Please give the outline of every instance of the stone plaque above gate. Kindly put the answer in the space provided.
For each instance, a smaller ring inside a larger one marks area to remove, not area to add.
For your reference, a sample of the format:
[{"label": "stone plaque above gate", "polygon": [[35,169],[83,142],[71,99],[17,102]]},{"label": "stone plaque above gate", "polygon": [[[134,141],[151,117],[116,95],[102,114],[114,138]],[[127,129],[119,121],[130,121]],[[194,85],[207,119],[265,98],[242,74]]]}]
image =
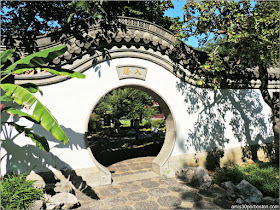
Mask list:
[{"label": "stone plaque above gate", "polygon": [[134,66],[130,65],[132,66],[117,66],[116,68],[118,75],[119,79],[135,78],[137,79],[146,80],[147,68],[138,66]]}]

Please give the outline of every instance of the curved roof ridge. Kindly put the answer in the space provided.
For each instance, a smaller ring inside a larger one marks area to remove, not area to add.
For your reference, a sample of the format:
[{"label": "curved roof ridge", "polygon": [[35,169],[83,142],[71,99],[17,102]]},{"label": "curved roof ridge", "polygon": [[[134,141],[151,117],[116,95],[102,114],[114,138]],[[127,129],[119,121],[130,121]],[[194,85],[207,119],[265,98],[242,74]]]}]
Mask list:
[{"label": "curved roof ridge", "polygon": [[[180,40],[170,31],[149,21],[131,17],[119,16],[117,21],[123,28],[118,25],[113,25],[114,29],[108,30],[104,32],[99,24],[90,26],[88,32],[84,31],[83,40],[78,40],[72,36],[67,38],[67,44],[68,50],[62,55],[53,60],[49,65],[63,66],[67,65],[71,70],[81,72],[85,71],[85,66],[81,68],[89,59],[93,59],[95,64],[99,63],[106,60],[127,56],[124,52],[131,52],[128,56],[133,56],[138,58],[150,60],[164,67],[179,78],[196,86],[197,77],[196,73],[201,63],[205,62],[208,56],[207,53],[199,51],[189,46],[184,43],[184,47],[178,51],[177,45]],[[62,81],[62,79],[46,73],[45,74],[36,76],[22,75],[15,76],[15,81],[21,83],[32,80],[32,82],[40,84],[47,84]],[[36,42],[39,50],[63,44],[59,41],[52,41],[49,33],[37,37]],[[244,73],[248,76],[246,83],[250,80],[251,87],[255,88],[259,87],[258,74],[255,68],[245,70]],[[269,72],[269,78],[272,85],[271,88],[279,88],[279,72],[277,68],[272,68]],[[233,70],[230,76],[234,87],[239,77],[240,82],[239,87],[246,87],[245,83],[242,78],[243,74]],[[44,79],[49,81],[40,83]],[[89,58],[83,59],[87,54]]]}]

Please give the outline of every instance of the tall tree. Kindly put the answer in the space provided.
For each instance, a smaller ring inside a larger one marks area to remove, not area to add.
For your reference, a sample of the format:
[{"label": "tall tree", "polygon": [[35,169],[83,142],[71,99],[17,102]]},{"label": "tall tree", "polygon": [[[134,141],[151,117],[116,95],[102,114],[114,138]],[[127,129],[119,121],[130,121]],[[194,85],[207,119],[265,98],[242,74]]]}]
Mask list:
[{"label": "tall tree", "polygon": [[279,160],[279,94],[271,96],[268,91],[268,69],[277,64],[279,57],[279,1],[256,1],[258,2],[244,1],[188,1],[184,8],[184,24],[172,26],[173,30],[178,30],[177,36],[187,40],[190,36],[195,36],[199,38],[200,45],[205,45],[211,36],[218,41],[215,48],[211,53],[207,62],[201,66],[198,72],[201,79],[198,81],[198,85],[211,84],[213,88],[229,87],[228,79],[230,75],[228,71],[238,66],[239,71],[244,71],[249,68],[257,68],[261,84],[259,88],[264,100],[270,107],[272,111],[272,117],[276,158],[277,163]]},{"label": "tall tree", "polygon": [[98,114],[102,115],[107,112],[111,114],[117,118],[125,117],[129,119],[138,119],[141,117],[148,119],[150,119],[151,115],[156,113],[156,110],[149,107],[153,104],[151,97],[146,93],[137,89],[131,88],[119,88],[109,93],[105,96],[101,100],[96,107],[94,111]]}]

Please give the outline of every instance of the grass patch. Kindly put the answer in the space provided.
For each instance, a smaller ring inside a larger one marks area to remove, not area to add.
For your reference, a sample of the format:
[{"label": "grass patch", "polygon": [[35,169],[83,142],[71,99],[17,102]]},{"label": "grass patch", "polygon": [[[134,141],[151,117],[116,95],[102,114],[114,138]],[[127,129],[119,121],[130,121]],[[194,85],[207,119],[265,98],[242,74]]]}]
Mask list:
[{"label": "grass patch", "polygon": [[130,127],[130,120],[126,119],[121,119],[120,122],[121,122],[121,126],[124,127]]},{"label": "grass patch", "polygon": [[243,179],[246,180],[253,185],[262,192],[264,196],[279,197],[279,166],[271,163],[263,162],[251,164],[246,164],[242,166],[236,165],[231,166],[222,168],[216,170],[212,178],[214,184],[220,184],[227,181],[232,181],[235,185],[240,183]]},{"label": "grass patch", "polygon": [[[130,127],[131,125],[131,120],[129,119],[120,119],[121,125],[121,127]],[[148,121],[146,119],[142,119],[142,123],[138,124],[141,126],[144,126]]]},{"label": "grass patch", "polygon": [[1,182],[1,209],[27,209],[32,204],[34,200],[36,200],[40,199],[43,194],[43,189],[35,189],[32,185],[34,181],[26,181],[26,178],[27,174],[22,174],[17,176],[15,175],[6,175],[2,181]]}]

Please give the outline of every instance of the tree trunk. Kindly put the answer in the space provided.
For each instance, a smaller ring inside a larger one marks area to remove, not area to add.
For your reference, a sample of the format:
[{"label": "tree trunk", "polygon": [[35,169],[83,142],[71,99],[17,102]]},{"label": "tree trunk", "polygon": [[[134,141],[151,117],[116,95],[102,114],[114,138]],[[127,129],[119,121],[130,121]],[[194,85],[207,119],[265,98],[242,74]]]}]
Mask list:
[{"label": "tree trunk", "polygon": [[250,145],[251,155],[252,153],[252,159],[254,162],[258,162],[259,161],[257,152],[258,150],[258,145],[254,144],[255,145]]},{"label": "tree trunk", "polygon": [[280,127],[279,118],[279,113],[280,115],[279,107],[280,109],[279,100],[279,92],[272,96],[269,94],[268,87],[268,72],[267,67],[263,66],[265,65],[260,65],[259,68],[259,78],[261,81],[260,90],[263,98],[266,103],[268,104],[271,109],[271,113],[272,115],[271,119],[273,124],[274,140],[274,144],[275,156],[274,161],[279,164],[279,125]]}]

